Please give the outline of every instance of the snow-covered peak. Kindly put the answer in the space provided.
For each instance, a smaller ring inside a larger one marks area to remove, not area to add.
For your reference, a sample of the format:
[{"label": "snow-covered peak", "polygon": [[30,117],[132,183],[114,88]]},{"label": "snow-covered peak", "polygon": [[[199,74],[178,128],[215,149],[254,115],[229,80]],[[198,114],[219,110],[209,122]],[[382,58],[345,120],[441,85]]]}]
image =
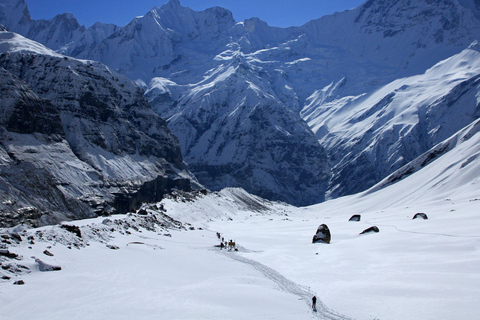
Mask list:
[{"label": "snow-covered peak", "polygon": [[211,38],[226,30],[235,24],[235,21],[231,12],[225,9],[218,7],[211,8],[203,11],[197,12],[187,7],[183,7],[178,0],[172,0],[159,8],[157,7],[151,10],[147,15],[154,17],[158,24],[167,29],[174,30],[180,33],[188,39],[194,39],[198,37],[204,37]]},{"label": "snow-covered peak", "polygon": [[74,16],[70,13],[60,14],[49,20],[32,20],[29,13],[26,3],[22,0],[0,0],[0,23],[6,26],[8,30],[18,33],[28,38],[41,43],[54,50],[59,49],[69,43],[78,39],[85,30],[85,27],[80,25]]},{"label": "snow-covered peak", "polygon": [[168,9],[176,10],[184,7],[181,6],[181,5],[179,0],[169,0],[166,4],[162,5],[163,8]]},{"label": "snow-covered peak", "polygon": [[24,0],[0,0],[0,24],[2,24],[13,31],[24,33],[28,31],[31,21],[32,21],[26,4]]}]

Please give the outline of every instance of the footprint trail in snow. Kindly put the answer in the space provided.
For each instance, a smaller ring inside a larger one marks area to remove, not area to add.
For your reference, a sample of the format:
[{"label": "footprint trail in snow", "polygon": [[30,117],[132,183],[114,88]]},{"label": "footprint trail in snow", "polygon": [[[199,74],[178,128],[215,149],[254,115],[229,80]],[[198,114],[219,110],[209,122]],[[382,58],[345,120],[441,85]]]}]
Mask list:
[{"label": "footprint trail in snow", "polygon": [[[234,260],[247,264],[251,266],[263,274],[263,275],[277,284],[281,290],[290,293],[299,297],[309,306],[311,305],[311,299],[314,293],[307,289],[286,278],[277,271],[254,260],[241,256],[234,252],[224,250],[220,251],[226,256]],[[322,319],[335,320],[352,320],[352,318],[337,313],[327,308],[317,297],[316,310],[317,308],[316,316]]]}]

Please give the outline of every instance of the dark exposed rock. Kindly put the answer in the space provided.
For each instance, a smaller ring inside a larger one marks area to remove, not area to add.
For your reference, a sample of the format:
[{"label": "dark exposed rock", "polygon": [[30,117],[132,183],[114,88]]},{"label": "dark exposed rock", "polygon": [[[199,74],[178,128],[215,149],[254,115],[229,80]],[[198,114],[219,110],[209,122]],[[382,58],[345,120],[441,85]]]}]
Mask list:
[{"label": "dark exposed rock", "polygon": [[26,283],[22,280],[18,280],[13,283],[15,285],[23,285]]},{"label": "dark exposed rock", "polygon": [[361,220],[361,215],[357,214],[354,215],[348,220],[351,221],[357,222]]},{"label": "dark exposed rock", "polygon": [[416,213],[413,218],[414,219],[420,219],[427,220],[428,218],[428,216],[424,213]]},{"label": "dark exposed rock", "polygon": [[20,274],[29,273],[30,271],[31,270],[27,267],[23,265],[15,263],[3,263],[2,265],[1,263],[1,268],[4,270],[14,274]]},{"label": "dark exposed rock", "polygon": [[76,235],[77,237],[81,238],[82,236],[80,228],[78,226],[70,225],[61,225],[61,229],[62,228]]},{"label": "dark exposed rock", "polygon": [[142,215],[147,215],[148,213],[146,209],[141,209],[137,211],[137,214]]},{"label": "dark exposed rock", "polygon": [[312,243],[330,243],[331,239],[331,234],[329,229],[327,225],[323,224],[317,228],[316,234],[313,236]]},{"label": "dark exposed rock", "polygon": [[380,232],[379,231],[379,228],[377,226],[374,226],[370,227],[361,232],[360,234],[376,233]]},{"label": "dark exposed rock", "polygon": [[117,247],[119,246],[107,244],[106,247],[113,250],[117,250],[121,248]]},{"label": "dark exposed rock", "polygon": [[47,250],[44,250],[43,253],[48,256],[54,256],[52,253]]},{"label": "dark exposed rock", "polygon": [[9,258],[14,259],[19,257],[19,255],[11,252],[10,253],[8,249],[0,249],[0,256],[3,256]]}]

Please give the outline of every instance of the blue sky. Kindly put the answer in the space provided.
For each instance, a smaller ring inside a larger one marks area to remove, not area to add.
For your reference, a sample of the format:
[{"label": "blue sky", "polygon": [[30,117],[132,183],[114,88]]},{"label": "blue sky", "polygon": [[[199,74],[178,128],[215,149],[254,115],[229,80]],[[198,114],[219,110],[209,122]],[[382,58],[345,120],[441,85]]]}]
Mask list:
[{"label": "blue sky", "polygon": [[[367,0],[179,0],[182,5],[198,11],[215,6],[227,8],[232,12],[236,21],[242,21],[248,18],[258,17],[272,26],[284,27],[301,25],[313,19],[339,11],[351,9],[360,5]],[[30,13],[33,19],[49,19],[60,13],[70,12],[74,14],[79,22],[87,27],[98,21],[108,23],[114,23],[120,26],[127,24],[136,16],[143,15],[156,6],[160,6],[169,1],[165,0],[142,0],[138,1],[126,0],[25,0],[29,8]]]}]

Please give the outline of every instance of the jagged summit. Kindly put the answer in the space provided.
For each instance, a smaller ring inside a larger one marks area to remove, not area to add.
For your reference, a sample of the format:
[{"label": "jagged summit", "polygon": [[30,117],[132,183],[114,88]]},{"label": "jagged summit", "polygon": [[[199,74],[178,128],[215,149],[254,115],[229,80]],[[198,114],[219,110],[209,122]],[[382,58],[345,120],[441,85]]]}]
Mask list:
[{"label": "jagged summit", "polygon": [[180,3],[180,1],[178,0],[169,0],[166,4],[162,5],[163,8],[168,9],[172,9],[176,10],[180,8],[184,8]]},{"label": "jagged summit", "polygon": [[24,0],[0,0],[0,23],[14,31],[24,34],[27,32],[30,27],[30,24],[32,20],[26,4]]}]

